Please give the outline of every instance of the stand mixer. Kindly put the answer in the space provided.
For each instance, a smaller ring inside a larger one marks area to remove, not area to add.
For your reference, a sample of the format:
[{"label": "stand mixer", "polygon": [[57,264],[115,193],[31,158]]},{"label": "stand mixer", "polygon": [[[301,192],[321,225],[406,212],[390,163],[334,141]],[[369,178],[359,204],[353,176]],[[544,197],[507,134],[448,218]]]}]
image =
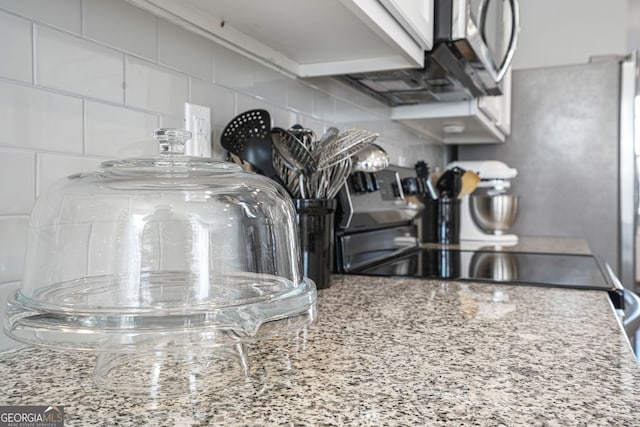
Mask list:
[{"label": "stand mixer", "polygon": [[448,165],[447,169],[457,166],[465,170],[469,170],[478,174],[481,179],[475,191],[461,199],[460,232],[460,240],[464,241],[493,243],[503,246],[515,245],[518,241],[518,235],[505,233],[515,222],[518,206],[518,197],[508,193],[513,178],[517,175],[517,170],[499,161],[487,160],[489,161],[457,161]]}]

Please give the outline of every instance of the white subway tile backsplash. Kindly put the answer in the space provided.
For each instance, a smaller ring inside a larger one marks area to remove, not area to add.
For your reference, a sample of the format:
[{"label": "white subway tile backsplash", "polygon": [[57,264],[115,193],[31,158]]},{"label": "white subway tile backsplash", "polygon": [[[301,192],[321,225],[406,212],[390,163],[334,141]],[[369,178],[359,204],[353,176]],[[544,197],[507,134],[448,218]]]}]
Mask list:
[{"label": "white subway tile backsplash", "polygon": [[26,245],[28,221],[29,216],[10,216],[4,217],[0,216],[0,282],[6,282],[22,279],[23,261]]},{"label": "white subway tile backsplash", "polygon": [[161,115],[159,119],[159,127],[164,128],[185,128],[184,117],[177,116],[173,116]]},{"label": "white subway tile backsplash", "polygon": [[152,114],[144,113],[120,107],[87,101],[85,105],[85,151],[87,155],[121,157],[133,157],[149,155],[154,155],[158,153],[158,144],[151,134],[158,126],[158,117]]},{"label": "white subway tile backsplash", "polygon": [[74,156],[44,153],[38,153],[38,196],[46,192],[51,185],[58,180],[76,173],[91,171],[96,170],[104,159],[86,157],[82,156]]},{"label": "white subway tile backsplash", "polygon": [[33,205],[35,198],[35,152],[7,150],[0,150],[0,182],[4,184],[0,186],[0,215],[15,214],[29,214]]},{"label": "white subway tile backsplash", "polygon": [[213,78],[213,46],[210,41],[163,20],[158,21],[158,62],[186,73],[203,79],[211,82]]},{"label": "white subway tile backsplash", "polygon": [[0,0],[0,9],[5,9],[26,17],[35,21],[40,22],[72,32],[77,34],[81,33],[82,22],[81,9],[82,11],[81,0]]},{"label": "white subway tile backsplash", "polygon": [[361,122],[369,120],[375,120],[379,119],[375,115],[360,107],[350,103],[340,100],[335,100],[335,116],[333,121],[339,124],[343,124],[347,127],[355,127],[356,122]]},{"label": "white subway tile backsplash", "polygon": [[32,24],[28,21],[9,14],[0,12],[0,59],[0,76],[26,82],[32,82]]},{"label": "white subway tile backsplash", "polygon": [[191,78],[191,92],[190,99],[192,103],[207,106],[211,109],[211,123],[212,127],[224,127],[235,115],[235,103],[236,105],[235,95],[232,91],[202,80]]},{"label": "white subway tile backsplash", "polygon": [[4,82],[0,82],[0,137],[0,146],[4,146],[77,153],[82,153],[82,100],[78,98],[56,94],[45,91]]},{"label": "white subway tile backsplash", "polygon": [[41,26],[36,26],[36,69],[35,80],[36,84],[119,103],[123,103],[123,54],[89,41]]},{"label": "white subway tile backsplash", "polygon": [[104,43],[127,52],[153,60],[157,60],[157,38],[156,34],[157,18],[150,14],[122,0],[83,0],[84,36]]},{"label": "white subway tile backsplash", "polygon": [[299,124],[306,128],[313,130],[315,133],[317,138],[321,138],[330,126],[326,126],[323,121],[316,120],[308,116],[301,116],[299,119]]},{"label": "white subway tile backsplash", "polygon": [[158,66],[130,57],[126,57],[126,90],[125,101],[126,105],[176,116],[183,116],[184,103],[188,101],[189,93],[189,86],[187,77],[181,74],[170,71]]},{"label": "white subway tile backsplash", "polygon": [[300,117],[298,113],[292,111],[287,109],[273,106],[271,110],[271,118],[274,126],[275,126],[287,129],[295,124],[300,124]]},{"label": "white subway tile backsplash", "polygon": [[287,87],[288,83],[291,79],[275,71],[260,65],[256,65],[254,68],[254,87],[255,95],[259,96],[276,105],[286,105],[287,99]]},{"label": "white subway tile backsplash", "polygon": [[312,114],[312,99],[313,89],[307,85],[302,83],[301,81],[292,79],[288,82],[287,93],[287,106],[305,114]]},{"label": "white subway tile backsplash", "polygon": [[218,160],[226,160],[227,154],[226,150],[221,146],[220,141],[221,135],[223,131],[223,128],[212,128],[212,152],[211,157]]},{"label": "white subway tile backsplash", "polygon": [[331,122],[336,122],[336,117],[335,98],[328,94],[322,91],[318,90],[314,90],[312,96],[312,114],[315,118]]},{"label": "white subway tile backsplash", "polygon": [[431,165],[439,165],[444,164],[444,152],[438,144],[433,143],[423,140],[421,144],[413,144],[405,146],[405,150],[411,154],[409,165],[414,165],[417,160],[427,159]]},{"label": "white subway tile backsplash", "polygon": [[[272,106],[265,101],[251,96],[238,93],[236,96],[236,114],[239,114],[249,110],[256,109],[262,109],[267,110],[271,115]],[[273,116],[272,118],[271,118],[273,123]]]},{"label": "white subway tile backsplash", "polygon": [[357,121],[353,122],[353,127],[359,129],[365,129],[384,136],[385,130],[384,122],[383,124],[380,120],[373,119],[369,119],[371,120],[367,120]]},{"label": "white subway tile backsplash", "polygon": [[218,85],[245,93],[253,93],[254,89],[254,62],[245,57],[219,46],[214,46],[214,81]]}]

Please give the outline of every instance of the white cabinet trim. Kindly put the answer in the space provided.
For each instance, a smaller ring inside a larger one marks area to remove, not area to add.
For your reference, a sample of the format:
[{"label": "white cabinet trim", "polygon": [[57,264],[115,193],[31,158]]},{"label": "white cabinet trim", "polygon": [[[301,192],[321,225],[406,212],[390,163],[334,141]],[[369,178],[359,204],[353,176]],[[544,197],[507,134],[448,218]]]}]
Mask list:
[{"label": "white cabinet trim", "polygon": [[[344,13],[353,13],[353,22],[372,32],[371,37],[377,37],[375,43],[386,46],[390,54],[380,51],[382,56],[356,59],[322,60],[300,63],[274,48],[264,43],[257,38],[247,35],[209,10],[203,10],[186,0],[128,0],[129,2],[158,16],[217,43],[233,51],[291,76],[304,77],[311,77],[353,73],[357,72],[422,67],[424,63],[424,49],[383,6],[378,0],[339,0],[344,9]],[[313,25],[326,26],[326,31],[332,31],[330,22],[321,21]],[[309,19],[310,25],[313,21],[311,15],[300,19]],[[322,7],[322,1],[318,1],[318,7]],[[213,1],[210,8],[216,7]],[[348,33],[344,41],[348,42]],[[267,15],[264,20],[270,20]]]}]

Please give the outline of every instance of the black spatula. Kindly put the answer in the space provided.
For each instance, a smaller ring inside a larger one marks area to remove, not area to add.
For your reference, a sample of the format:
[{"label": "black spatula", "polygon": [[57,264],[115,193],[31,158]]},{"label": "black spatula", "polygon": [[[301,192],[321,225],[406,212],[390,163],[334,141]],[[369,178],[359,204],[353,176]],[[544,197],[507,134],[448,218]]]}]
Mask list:
[{"label": "black spatula", "polygon": [[222,147],[242,160],[250,164],[256,172],[263,174],[279,184],[293,197],[285,184],[280,177],[273,164],[273,151],[271,135],[271,121],[269,113],[266,110],[258,109],[247,111],[237,116],[227,124],[221,136],[221,143]]},{"label": "black spatula", "polygon": [[256,170],[269,177],[281,183],[276,170],[273,165],[272,152],[271,125],[271,121],[269,113],[266,110],[258,109],[247,111],[237,116],[228,123],[221,136],[221,144],[223,148],[251,164]]}]

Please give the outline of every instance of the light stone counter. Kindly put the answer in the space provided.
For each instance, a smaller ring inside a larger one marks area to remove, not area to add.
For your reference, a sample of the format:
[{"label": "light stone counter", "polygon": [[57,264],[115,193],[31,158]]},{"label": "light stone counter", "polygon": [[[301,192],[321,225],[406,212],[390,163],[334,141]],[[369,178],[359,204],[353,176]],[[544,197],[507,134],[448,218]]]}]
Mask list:
[{"label": "light stone counter", "polygon": [[0,404],[64,404],[68,426],[91,425],[141,426],[146,425],[407,425],[551,426],[596,425],[627,426],[640,425],[640,370],[605,292],[517,286],[351,276],[335,276],[331,288],[319,291],[318,320],[277,352],[266,343],[251,352],[252,371],[258,378],[221,391],[164,399],[116,396],[93,388],[90,377],[95,356],[28,348],[23,348],[0,354]]}]

